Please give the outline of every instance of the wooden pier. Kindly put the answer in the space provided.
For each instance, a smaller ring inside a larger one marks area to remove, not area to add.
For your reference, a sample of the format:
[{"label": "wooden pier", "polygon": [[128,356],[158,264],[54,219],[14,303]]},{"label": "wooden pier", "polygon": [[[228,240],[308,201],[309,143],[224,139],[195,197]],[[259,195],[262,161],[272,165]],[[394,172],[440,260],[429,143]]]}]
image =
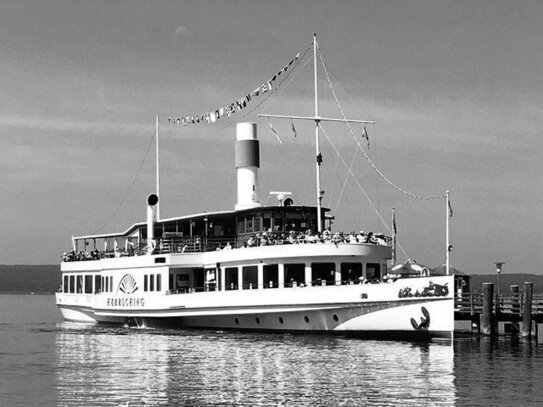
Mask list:
[{"label": "wooden pier", "polygon": [[483,294],[466,293],[455,297],[455,321],[471,321],[471,332],[486,335],[497,335],[500,323],[503,323],[504,333],[519,334],[525,338],[532,338],[537,339],[539,323],[543,323],[543,294],[533,294],[533,283],[526,282],[521,293],[518,285],[511,285],[509,294],[494,294],[494,283],[483,283]]}]

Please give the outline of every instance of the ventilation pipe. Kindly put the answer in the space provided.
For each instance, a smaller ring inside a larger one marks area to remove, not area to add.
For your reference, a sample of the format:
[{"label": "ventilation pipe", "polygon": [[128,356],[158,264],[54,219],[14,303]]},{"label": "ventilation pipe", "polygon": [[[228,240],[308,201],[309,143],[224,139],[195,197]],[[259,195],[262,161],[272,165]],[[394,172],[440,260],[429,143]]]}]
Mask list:
[{"label": "ventilation pipe", "polygon": [[238,123],[236,131],[237,135],[235,147],[235,167],[237,171],[237,194],[238,198],[235,206],[235,210],[243,210],[262,206],[258,199],[258,184],[259,154],[259,142],[257,138],[257,130],[256,123],[251,123],[245,122],[243,123]]},{"label": "ventilation pipe", "polygon": [[152,254],[156,247],[156,242],[154,238],[154,223],[156,215],[156,206],[158,202],[159,198],[156,194],[150,194],[147,198],[147,253]]}]

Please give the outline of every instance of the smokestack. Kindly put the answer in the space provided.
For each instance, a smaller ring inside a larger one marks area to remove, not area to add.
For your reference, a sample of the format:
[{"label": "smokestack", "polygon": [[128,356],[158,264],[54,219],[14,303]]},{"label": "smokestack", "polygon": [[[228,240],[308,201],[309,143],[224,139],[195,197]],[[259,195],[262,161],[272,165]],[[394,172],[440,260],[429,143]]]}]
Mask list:
[{"label": "smokestack", "polygon": [[234,210],[240,210],[254,208],[262,206],[258,200],[258,178],[259,160],[259,142],[257,138],[257,130],[256,123],[250,123],[246,122],[237,124],[237,137],[235,147],[235,167],[237,171],[237,183],[238,199]]},{"label": "smokestack", "polygon": [[156,247],[156,242],[154,239],[154,222],[156,214],[155,213],[155,207],[158,202],[159,198],[156,194],[150,194],[147,198],[147,248],[148,254],[152,253]]}]

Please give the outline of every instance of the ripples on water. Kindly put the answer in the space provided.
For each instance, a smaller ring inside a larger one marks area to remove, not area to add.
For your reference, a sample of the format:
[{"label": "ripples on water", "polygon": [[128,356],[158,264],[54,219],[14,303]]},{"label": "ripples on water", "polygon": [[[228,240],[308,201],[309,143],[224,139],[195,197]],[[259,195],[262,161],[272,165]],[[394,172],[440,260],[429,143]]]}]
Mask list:
[{"label": "ripples on water", "polygon": [[374,341],[328,336],[238,333],[210,331],[127,329],[60,322],[51,296],[0,296],[0,332],[2,340],[0,346],[0,405],[59,405],[63,406],[172,405],[206,406],[221,405],[261,406],[276,405],[336,406],[383,405],[503,405],[508,404],[537,405],[543,394],[537,374],[541,358],[538,346],[527,342],[512,342],[510,338],[501,338],[497,341],[468,337],[454,340],[453,345]]}]

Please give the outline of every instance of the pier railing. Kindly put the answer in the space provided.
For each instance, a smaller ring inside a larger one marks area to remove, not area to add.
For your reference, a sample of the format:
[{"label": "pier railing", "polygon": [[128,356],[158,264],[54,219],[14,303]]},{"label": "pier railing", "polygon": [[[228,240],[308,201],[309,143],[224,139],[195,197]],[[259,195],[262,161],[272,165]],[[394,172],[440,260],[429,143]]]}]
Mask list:
[{"label": "pier railing", "polygon": [[483,293],[463,293],[455,296],[455,320],[471,321],[473,327],[485,334],[491,335],[496,333],[500,322],[505,323],[511,332],[519,332],[522,322],[522,335],[527,337],[537,335],[537,327],[539,323],[543,323],[543,294],[533,294],[533,283],[524,283],[524,289],[521,293],[518,286],[511,286],[511,294],[493,294],[493,283],[483,283]]}]

